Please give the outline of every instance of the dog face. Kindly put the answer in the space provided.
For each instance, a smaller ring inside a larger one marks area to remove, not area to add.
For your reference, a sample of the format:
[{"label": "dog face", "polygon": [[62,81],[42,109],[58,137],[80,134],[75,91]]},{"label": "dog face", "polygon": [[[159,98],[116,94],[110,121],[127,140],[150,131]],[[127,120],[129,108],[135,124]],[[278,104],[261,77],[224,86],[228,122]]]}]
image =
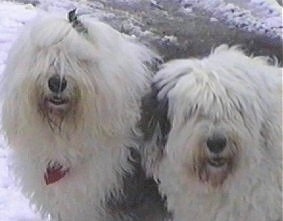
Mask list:
[{"label": "dog face", "polygon": [[[86,16],[80,17],[79,28],[72,23],[60,17],[50,17],[46,15],[32,23],[25,31],[12,50],[8,60],[3,87],[5,96],[4,113],[9,119],[13,118],[17,128],[22,124],[33,124],[32,128],[48,127],[55,131],[71,133],[78,129],[91,129],[99,136],[120,136],[127,133],[130,129],[135,127],[136,122],[139,118],[139,109],[141,97],[149,87],[149,79],[151,72],[146,64],[151,63],[154,54],[145,47],[122,35],[109,26],[98,21],[92,21]],[[10,113],[9,108],[16,105],[21,108]],[[7,126],[12,124],[8,121]]]},{"label": "dog face", "polygon": [[[244,143],[252,143],[248,140],[253,138],[248,128],[246,128],[242,118],[243,113],[234,111],[230,112],[226,108],[221,106],[221,101],[218,105],[216,99],[211,106],[206,103],[200,103],[186,106],[187,110],[180,117],[183,119],[172,119],[172,128],[169,134],[166,148],[166,153],[168,158],[174,161],[174,165],[178,166],[182,174],[186,174],[188,179],[195,179],[199,182],[212,185],[214,187],[221,186],[228,176],[233,174],[237,168],[244,150]],[[190,103],[196,102],[196,98],[185,100]],[[236,109],[236,107],[231,106],[232,109]],[[225,118],[223,114],[228,114]],[[221,116],[217,115],[222,112]],[[210,95],[215,96],[215,94]]]},{"label": "dog face", "polygon": [[[3,110],[5,115],[4,119],[11,119],[10,115],[18,128],[21,125],[28,123],[33,127],[48,127],[54,132],[68,129],[72,130],[82,125],[82,116],[89,111],[84,102],[88,101],[96,96],[94,89],[98,84],[96,78],[99,78],[99,71],[97,67],[98,53],[92,42],[86,39],[85,33],[79,33],[72,27],[71,23],[59,17],[53,16],[43,15],[38,20],[31,23],[21,35],[21,37],[15,44],[10,53],[4,79],[5,85],[2,87],[5,91],[4,103]],[[11,112],[5,109],[17,105],[19,109]],[[24,122],[23,118],[30,122]],[[9,126],[12,122],[7,122]]]},{"label": "dog face", "polygon": [[[174,166],[175,174],[179,174],[179,178],[188,182],[193,182],[200,183],[211,186],[215,188],[222,186],[229,178],[236,177],[234,174],[255,166],[261,160],[263,143],[261,129],[264,123],[264,119],[267,114],[265,110],[268,103],[272,99],[269,92],[263,93],[256,88],[265,88],[263,78],[241,70],[241,68],[227,65],[219,64],[217,54],[202,60],[194,59],[182,60],[178,60],[167,63],[158,73],[155,78],[155,86],[158,90],[157,99],[159,103],[163,102],[167,103],[167,119],[164,119],[170,122],[171,128],[166,138],[167,140],[163,153],[165,161]],[[230,52],[233,57],[235,52],[239,58],[243,57],[233,50]],[[253,67],[251,67],[250,72],[254,72]],[[245,57],[243,62],[248,64]],[[165,106],[160,103],[159,106]]]}]

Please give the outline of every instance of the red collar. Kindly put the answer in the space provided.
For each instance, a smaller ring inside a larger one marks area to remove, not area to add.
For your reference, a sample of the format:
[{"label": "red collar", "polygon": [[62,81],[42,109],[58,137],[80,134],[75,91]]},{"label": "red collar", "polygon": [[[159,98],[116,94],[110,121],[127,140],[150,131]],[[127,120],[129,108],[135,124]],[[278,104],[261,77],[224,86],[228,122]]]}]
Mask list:
[{"label": "red collar", "polygon": [[69,171],[69,168],[63,169],[63,167],[60,163],[56,162],[49,162],[44,175],[44,178],[46,185],[52,184],[58,181],[64,177]]}]

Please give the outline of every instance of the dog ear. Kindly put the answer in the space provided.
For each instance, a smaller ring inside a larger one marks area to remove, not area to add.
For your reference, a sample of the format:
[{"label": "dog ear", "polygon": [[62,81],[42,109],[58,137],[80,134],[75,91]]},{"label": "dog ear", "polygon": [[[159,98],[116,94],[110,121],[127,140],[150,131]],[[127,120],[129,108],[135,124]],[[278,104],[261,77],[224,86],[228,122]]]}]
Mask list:
[{"label": "dog ear", "polygon": [[[283,105],[282,104],[282,83],[278,81],[274,89],[270,95],[269,103],[264,106],[269,108],[264,108],[265,111],[263,115],[263,120],[261,123],[260,131],[261,139],[261,144],[264,150],[271,158],[270,162],[274,163],[276,165],[282,165],[282,109]],[[282,176],[280,176],[280,185],[282,185]],[[278,170],[282,170],[282,166],[281,168]]]},{"label": "dog ear", "polygon": [[169,120],[167,116],[168,108],[168,100],[165,96],[161,101],[158,97],[159,90],[154,83],[151,88],[151,92],[144,97],[142,101],[142,109],[141,120],[139,126],[143,134],[143,138],[142,157],[142,162],[143,166],[146,170],[146,173],[150,176],[152,176],[153,172],[163,156],[163,152],[166,144],[168,134],[170,130],[171,126]]},{"label": "dog ear", "polygon": [[[263,123],[260,131],[262,151],[265,152],[266,156],[265,155],[265,160],[267,164],[265,166],[270,168],[271,166],[272,170],[277,170],[278,172],[273,173],[274,178],[277,182],[277,184],[281,189],[282,185],[282,123],[280,119],[278,120],[277,118],[277,122],[270,122],[266,123],[266,122]],[[277,175],[280,174],[279,176]]]},{"label": "dog ear", "polygon": [[158,95],[159,89],[153,84],[151,87],[151,92],[142,98],[142,109],[141,120],[139,125],[143,133],[143,137],[145,141],[147,141],[151,140],[154,136],[157,129],[160,130],[160,136],[158,140],[158,144],[164,146],[167,140],[167,136],[170,130],[171,126],[169,120],[167,116],[168,110],[168,101],[167,97],[161,98],[163,99],[158,99]]},{"label": "dog ear", "polygon": [[[282,123],[280,120],[282,118],[278,118],[276,122],[276,120],[272,121],[267,121],[267,120],[263,123],[262,124],[261,128],[260,133],[262,140],[264,148],[269,149],[277,148],[278,144],[281,144],[280,147],[282,144]],[[280,148],[281,150],[281,147]]]}]

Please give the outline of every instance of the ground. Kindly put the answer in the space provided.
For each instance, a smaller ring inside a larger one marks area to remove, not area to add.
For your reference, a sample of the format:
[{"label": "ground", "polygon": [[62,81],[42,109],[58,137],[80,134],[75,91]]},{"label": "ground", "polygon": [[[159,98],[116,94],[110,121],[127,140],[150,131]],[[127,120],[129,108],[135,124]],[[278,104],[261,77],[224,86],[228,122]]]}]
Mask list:
[{"label": "ground", "polygon": [[[20,28],[34,16],[38,10],[65,11],[77,7],[87,11],[95,12],[95,16],[99,17],[121,31],[135,36],[147,44],[151,44],[167,59],[188,56],[199,56],[208,53],[212,46],[216,46],[221,43],[227,43],[231,44],[240,43],[245,45],[252,52],[260,54],[276,55],[282,62],[282,23],[281,16],[282,10],[275,0],[198,0],[159,0],[154,1],[126,0],[107,1],[103,0],[94,1],[50,0],[17,0],[15,1],[0,1],[0,76],[4,68],[6,57],[11,45],[18,35]],[[5,143],[4,139],[0,136],[0,221],[43,221],[30,208],[27,201],[21,194],[9,172],[9,149]]]}]

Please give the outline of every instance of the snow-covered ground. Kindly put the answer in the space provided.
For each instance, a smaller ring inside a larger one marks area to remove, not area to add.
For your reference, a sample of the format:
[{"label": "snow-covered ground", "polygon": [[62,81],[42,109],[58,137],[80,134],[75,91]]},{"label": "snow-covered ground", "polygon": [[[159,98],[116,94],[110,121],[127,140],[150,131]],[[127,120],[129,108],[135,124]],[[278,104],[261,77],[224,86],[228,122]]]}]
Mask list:
[{"label": "snow-covered ground", "polygon": [[270,36],[282,36],[282,9],[280,5],[274,0],[213,0],[209,1],[205,0],[181,0],[182,4],[188,9],[194,7],[201,8],[211,14],[215,18],[219,20],[223,21],[228,25],[232,27],[242,28],[249,31],[254,32],[264,33]]},{"label": "snow-covered ground", "polygon": [[[274,30],[275,35],[281,34],[282,32],[281,16],[282,10],[275,0],[228,0],[224,1],[216,0],[185,0],[179,1],[180,7],[184,7],[188,12],[190,9],[190,5],[197,7],[202,7],[216,17],[215,19],[219,19],[219,14],[223,15],[225,19],[229,19],[234,20],[234,23],[243,21],[235,19],[228,12],[233,9],[238,13],[243,12],[249,25],[253,25],[256,21],[259,26],[263,24],[265,28]],[[39,221],[41,220],[38,215],[31,210],[27,200],[21,195],[18,189],[15,185],[8,170],[8,149],[1,135],[0,136],[0,221]],[[36,14],[39,9],[30,4],[22,4],[15,2],[0,0],[0,75],[4,68],[8,51],[16,37],[21,27]],[[56,0],[41,0],[40,8],[43,9],[53,11],[66,11],[66,9],[83,6],[86,7],[88,1]],[[154,1],[152,0],[151,3],[157,5],[162,1]],[[213,11],[213,9],[217,4],[219,11]],[[22,2],[33,2],[26,0],[22,0]],[[251,16],[252,20],[248,21]],[[127,0],[119,0],[125,2]],[[239,5],[235,8],[235,4]]]}]

